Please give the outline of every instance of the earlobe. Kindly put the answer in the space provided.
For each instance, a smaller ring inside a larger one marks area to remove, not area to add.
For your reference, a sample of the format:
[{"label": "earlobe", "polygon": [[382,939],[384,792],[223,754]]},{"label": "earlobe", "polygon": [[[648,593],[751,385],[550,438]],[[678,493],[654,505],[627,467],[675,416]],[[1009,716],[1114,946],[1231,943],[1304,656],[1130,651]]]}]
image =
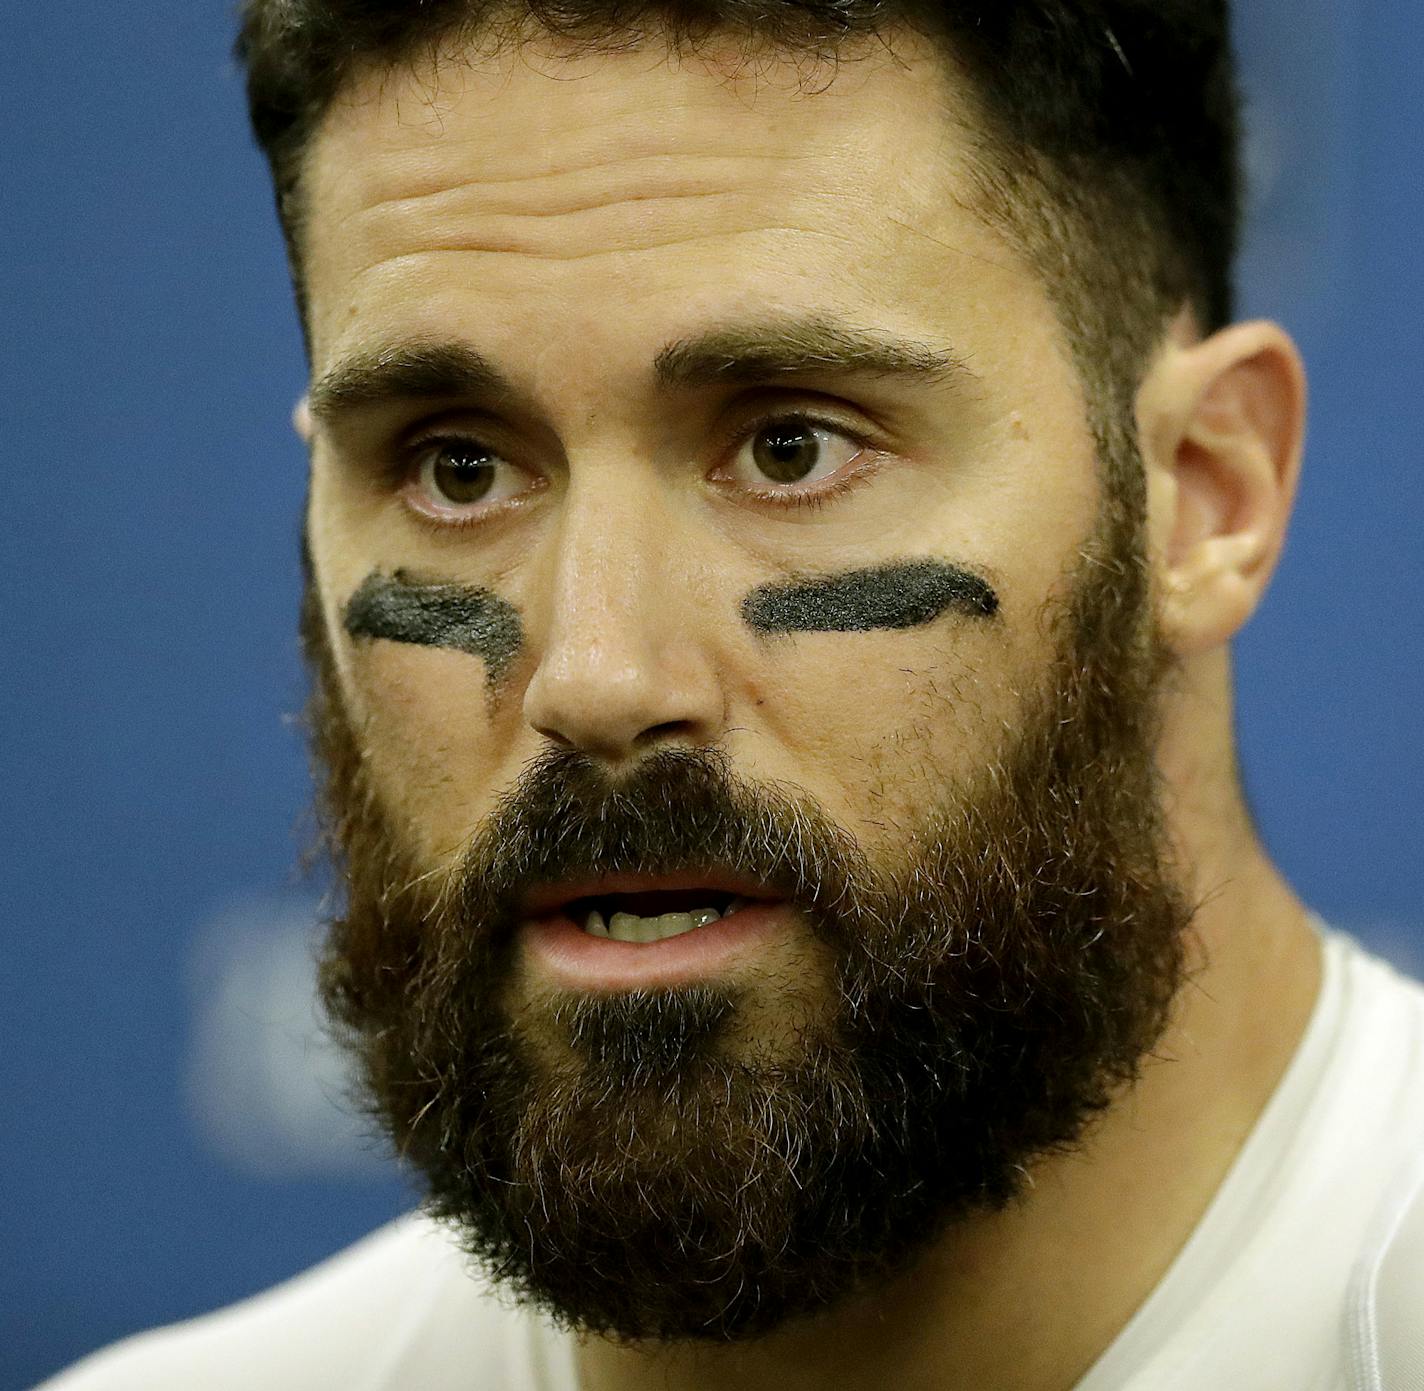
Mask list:
[{"label": "earlobe", "polygon": [[308,397],[304,394],[294,406],[291,419],[293,428],[303,443],[309,447],[312,440],[313,426]]},{"label": "earlobe", "polygon": [[1163,636],[1182,655],[1209,649],[1231,639],[1259,605],[1282,548],[1299,472],[1305,420],[1305,379],[1300,357],[1288,334],[1272,323],[1236,324],[1195,344],[1172,343],[1152,366],[1139,397],[1139,422],[1149,480],[1153,558],[1158,575]]}]

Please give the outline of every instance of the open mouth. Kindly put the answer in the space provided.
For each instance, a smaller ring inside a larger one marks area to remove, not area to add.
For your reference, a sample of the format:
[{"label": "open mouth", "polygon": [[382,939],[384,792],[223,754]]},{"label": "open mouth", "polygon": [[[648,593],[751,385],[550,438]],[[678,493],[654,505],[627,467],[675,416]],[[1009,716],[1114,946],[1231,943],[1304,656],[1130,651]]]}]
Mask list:
[{"label": "open mouth", "polygon": [[561,911],[587,934],[623,942],[650,943],[680,936],[732,916],[755,902],[743,896],[713,889],[695,888],[683,890],[656,890],[599,894],[577,898],[563,905]]},{"label": "open mouth", "polygon": [[796,932],[798,921],[790,896],[782,887],[710,865],[656,874],[618,871],[533,885],[514,907],[521,924],[521,942],[540,976],[566,989],[587,990],[659,989],[736,972],[774,948],[774,942]]}]

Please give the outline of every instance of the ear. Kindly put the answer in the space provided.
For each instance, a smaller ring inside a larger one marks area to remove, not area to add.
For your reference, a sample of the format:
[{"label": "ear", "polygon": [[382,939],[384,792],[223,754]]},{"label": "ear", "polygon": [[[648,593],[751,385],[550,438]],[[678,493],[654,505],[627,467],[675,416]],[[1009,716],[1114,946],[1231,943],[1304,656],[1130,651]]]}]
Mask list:
[{"label": "ear", "polygon": [[1301,464],[1306,407],[1305,373],[1297,348],[1282,328],[1269,322],[1235,324],[1201,341],[1192,342],[1181,322],[1145,376],[1137,401],[1139,431],[1148,477],[1151,552],[1157,580],[1162,633],[1170,648],[1183,656],[1224,644],[1244,625],[1262,598],[1282,548]]},{"label": "ear", "polygon": [[304,394],[294,406],[291,419],[292,427],[304,444],[310,447],[313,434],[313,424],[308,397]]}]

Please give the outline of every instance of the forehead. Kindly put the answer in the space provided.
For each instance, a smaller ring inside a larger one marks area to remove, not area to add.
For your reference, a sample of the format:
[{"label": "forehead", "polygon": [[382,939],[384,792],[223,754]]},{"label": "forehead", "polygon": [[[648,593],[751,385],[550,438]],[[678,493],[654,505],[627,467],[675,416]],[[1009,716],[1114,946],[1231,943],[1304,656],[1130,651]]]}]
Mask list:
[{"label": "forehead", "polygon": [[451,53],[425,65],[367,72],[348,85],[316,134],[305,169],[304,258],[315,365],[380,341],[472,335],[497,352],[515,338],[527,349],[531,325],[597,351],[608,368],[636,337],[640,355],[701,325],[763,311],[831,313],[923,334],[950,304],[959,319],[1003,315],[1006,295],[1039,312],[1044,298],[1020,259],[970,208],[969,124],[942,62],[923,42],[908,39],[826,60],[705,49],[679,56],[660,40],[629,51],[571,56],[545,46],[508,47],[494,54]]}]

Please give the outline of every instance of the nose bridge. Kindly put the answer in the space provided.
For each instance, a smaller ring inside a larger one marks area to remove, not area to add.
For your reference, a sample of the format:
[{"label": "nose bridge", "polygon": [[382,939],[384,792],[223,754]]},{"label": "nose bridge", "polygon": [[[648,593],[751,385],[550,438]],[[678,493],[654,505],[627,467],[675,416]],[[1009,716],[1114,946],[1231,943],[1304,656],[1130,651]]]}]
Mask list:
[{"label": "nose bridge", "polygon": [[721,694],[707,654],[701,648],[696,608],[680,555],[687,553],[674,510],[665,506],[654,480],[639,469],[618,467],[571,478],[559,525],[544,565],[543,633],[529,635],[538,646],[535,670],[526,693],[525,710],[529,722],[549,738],[611,759],[625,756],[655,737],[708,740],[721,710]]},{"label": "nose bridge", "polygon": [[677,577],[663,574],[672,530],[651,490],[626,479],[599,487],[587,479],[570,486],[552,564],[548,638],[552,647],[570,640],[593,649],[604,660],[621,651],[627,659],[641,648],[656,646],[654,627],[662,615],[650,601],[655,590],[667,601],[675,599],[667,587]]}]

